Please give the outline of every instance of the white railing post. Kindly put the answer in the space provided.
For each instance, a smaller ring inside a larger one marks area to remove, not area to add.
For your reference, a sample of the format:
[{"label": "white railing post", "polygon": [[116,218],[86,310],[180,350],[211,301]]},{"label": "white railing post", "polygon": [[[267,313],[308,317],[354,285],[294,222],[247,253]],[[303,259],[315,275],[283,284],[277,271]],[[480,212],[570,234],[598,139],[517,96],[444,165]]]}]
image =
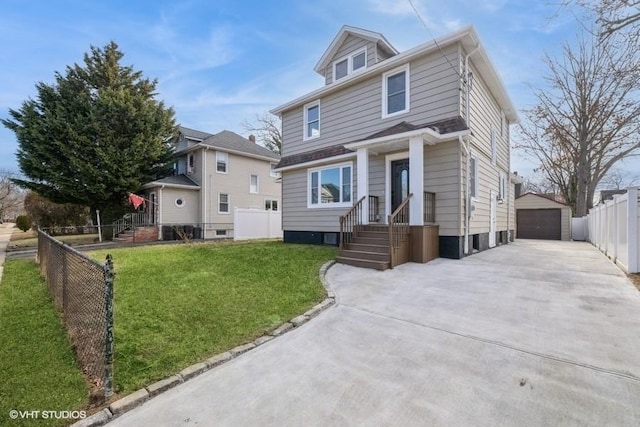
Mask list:
[{"label": "white railing post", "polygon": [[638,208],[640,204],[640,200],[638,198],[638,187],[629,187],[627,191],[628,198],[627,217],[627,231],[628,235],[627,239],[628,255],[628,273],[635,273],[640,272],[640,243],[639,226],[640,218],[638,215]]}]

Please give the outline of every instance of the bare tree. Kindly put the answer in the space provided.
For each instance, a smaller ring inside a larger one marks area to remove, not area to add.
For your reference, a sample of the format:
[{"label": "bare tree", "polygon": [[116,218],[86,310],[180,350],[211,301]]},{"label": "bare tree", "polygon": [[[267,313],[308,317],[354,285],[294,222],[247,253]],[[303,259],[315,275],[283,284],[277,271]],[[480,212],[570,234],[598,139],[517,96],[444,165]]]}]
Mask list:
[{"label": "bare tree", "polygon": [[281,123],[279,118],[268,113],[256,116],[255,122],[251,122],[245,121],[242,125],[245,130],[249,132],[256,132],[258,141],[266,148],[278,154],[281,154],[282,142]]},{"label": "bare tree", "polygon": [[0,170],[0,219],[14,219],[22,212],[24,203],[25,191],[22,189],[11,180],[18,177],[14,172]]},{"label": "bare tree", "polygon": [[640,31],[640,1],[636,0],[564,0],[561,5],[568,8],[575,4],[579,6],[595,15],[595,18],[600,27],[599,35],[603,40],[614,35],[621,35],[629,42],[637,44]]},{"label": "bare tree", "polygon": [[575,49],[566,43],[562,59],[544,58],[549,70],[545,78],[548,84],[547,88],[534,90],[539,101],[535,107],[524,112],[526,118],[521,127],[523,137],[518,145],[539,162],[539,169],[549,181],[555,184],[567,203],[571,205],[576,216],[584,216],[592,205],[595,189],[600,181],[617,162],[629,156],[637,155],[640,147],[640,103],[636,102],[640,83],[640,68],[635,51],[630,44],[616,44],[613,38],[596,41],[583,31]]},{"label": "bare tree", "polygon": [[604,190],[605,189],[611,189],[618,190],[626,188],[632,186],[637,185],[640,180],[640,176],[619,168],[613,168],[604,176],[600,183],[599,188]]}]

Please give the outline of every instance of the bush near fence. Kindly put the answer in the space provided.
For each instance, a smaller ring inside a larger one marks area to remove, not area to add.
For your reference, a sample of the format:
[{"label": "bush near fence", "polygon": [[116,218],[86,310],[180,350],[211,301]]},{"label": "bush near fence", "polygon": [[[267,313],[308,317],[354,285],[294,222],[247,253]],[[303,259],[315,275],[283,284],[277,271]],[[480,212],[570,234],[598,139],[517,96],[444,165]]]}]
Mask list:
[{"label": "bush near fence", "polygon": [[100,393],[106,398],[113,394],[113,266],[109,254],[103,266],[67,245],[38,230],[38,247],[37,258],[41,273],[45,278],[50,294],[61,315],[77,360],[84,373],[94,388],[92,395]]}]

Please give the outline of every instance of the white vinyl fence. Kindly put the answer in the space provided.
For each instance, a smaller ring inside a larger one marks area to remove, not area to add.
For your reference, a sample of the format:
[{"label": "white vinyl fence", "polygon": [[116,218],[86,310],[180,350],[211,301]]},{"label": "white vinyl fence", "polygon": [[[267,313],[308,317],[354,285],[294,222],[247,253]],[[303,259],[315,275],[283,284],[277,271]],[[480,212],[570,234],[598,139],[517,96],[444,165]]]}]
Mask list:
[{"label": "white vinyl fence", "polygon": [[640,203],[638,187],[627,188],[627,193],[622,195],[616,195],[610,200],[591,209],[588,216],[588,240],[603,252],[627,273],[635,273],[640,272]]},{"label": "white vinyl fence", "polygon": [[252,209],[235,208],[234,219],[234,240],[243,240],[267,238],[282,238],[283,234],[281,224],[281,212],[279,211]]}]

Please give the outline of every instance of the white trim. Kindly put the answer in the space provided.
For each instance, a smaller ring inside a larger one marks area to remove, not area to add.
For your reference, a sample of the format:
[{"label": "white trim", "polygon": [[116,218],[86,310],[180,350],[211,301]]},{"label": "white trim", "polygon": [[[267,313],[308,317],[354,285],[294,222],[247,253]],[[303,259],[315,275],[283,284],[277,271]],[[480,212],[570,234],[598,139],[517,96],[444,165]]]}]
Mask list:
[{"label": "white trim", "polygon": [[507,178],[506,173],[500,170],[499,172],[498,191],[498,201],[504,201],[506,200],[508,195],[507,184]]},{"label": "white trim", "polygon": [[397,160],[410,159],[410,155],[409,151],[403,151],[405,152],[396,153],[385,156],[385,213],[384,224],[388,223],[388,216],[392,213],[391,210],[391,162]]},{"label": "white trim", "polygon": [[[410,111],[410,65],[409,63],[389,71],[382,74],[382,119],[393,117],[407,113]],[[388,101],[388,78],[404,72],[405,74],[405,109],[391,113],[387,113],[388,107],[387,103]]]},{"label": "white trim", "polygon": [[424,224],[424,146],[422,142],[418,137],[414,137],[409,142],[409,191],[413,196],[409,203],[409,210],[410,214],[409,219],[410,225],[419,226]]},{"label": "white trim", "polygon": [[[361,48],[338,59],[333,62],[332,67],[332,80],[335,81],[346,78],[352,74],[358,72],[365,70],[367,68],[368,60],[368,51],[366,46]],[[336,68],[337,64],[347,60],[347,74],[339,79],[336,78]],[[353,69],[353,58],[360,55],[364,52],[365,56],[364,66],[359,68],[356,70]]]},{"label": "white trim", "polygon": [[[313,139],[320,137],[321,131],[321,107],[320,100],[318,99],[303,106],[303,140],[305,141]],[[318,120],[317,118],[318,126],[318,134],[309,136],[307,132],[308,132],[308,110],[317,106],[318,114]]]},{"label": "white trim", "polygon": [[[186,200],[182,197],[180,196],[176,198],[174,202],[175,206],[179,208],[182,208],[186,206]],[[179,199],[180,200],[182,201],[182,204],[178,204]]]},{"label": "white trim", "polygon": [[497,196],[495,190],[490,190],[490,213],[489,217],[490,221],[489,228],[489,248],[492,248],[496,246],[497,219]]},{"label": "white trim", "polygon": [[[216,151],[216,164],[215,169],[216,173],[223,174],[228,174],[229,168],[229,156],[227,152],[221,151]],[[219,171],[218,168],[218,163],[220,160],[222,153],[226,157],[225,162],[225,171]]]},{"label": "white trim", "polygon": [[[259,181],[259,175],[257,174],[250,174],[249,193],[252,194],[259,194],[259,186],[260,188]],[[253,186],[252,179],[255,175],[256,179],[256,186],[255,184],[256,189],[257,190],[253,191],[252,186]]]},{"label": "white trim", "polygon": [[167,183],[157,182],[159,181],[155,181],[143,185],[139,188],[142,189],[148,189],[163,186],[161,187],[166,187],[184,189],[192,190],[196,191],[201,189],[202,188],[198,185],[187,185]]},{"label": "white trim", "polygon": [[[230,200],[231,198],[229,193],[219,192],[218,191],[217,204],[217,210],[218,214],[226,215],[231,214],[231,204]],[[227,196],[227,205],[228,211],[221,211],[220,209],[220,205],[221,201],[220,200],[220,196],[223,195],[223,194]]]},{"label": "white trim", "polygon": [[275,170],[279,172],[299,169],[312,167],[321,165],[326,164],[330,164],[337,161],[340,161],[356,157],[356,152],[352,152],[354,153],[349,153],[324,159],[320,159],[312,161],[297,164],[275,169]]},{"label": "white trim", "polygon": [[381,144],[403,140],[408,140],[415,136],[422,136],[425,141],[434,144],[441,142],[454,140],[461,136],[462,137],[471,135],[471,131],[469,130],[458,131],[445,134],[440,134],[429,128],[423,128],[402,133],[385,136],[352,143],[344,144],[344,147],[351,150],[356,150],[363,147],[370,147]]},{"label": "white trim", "polygon": [[277,168],[274,166],[277,166],[277,162],[270,162],[269,169],[270,167],[270,171],[269,173],[270,177],[279,178],[280,176],[279,172],[277,172]]},{"label": "white trim", "polygon": [[367,148],[362,148],[357,150],[357,193],[356,200],[359,200],[364,197],[362,204],[361,219],[362,224],[368,224],[369,222],[369,152]]},{"label": "white trim", "polygon": [[195,151],[188,154],[187,156],[186,175],[190,175],[194,174],[195,170]]},{"label": "white trim", "polygon": [[[265,210],[271,210],[269,211],[279,212],[280,210],[280,203],[278,199],[270,198],[265,198],[264,201],[263,205],[265,208]],[[266,209],[266,204],[267,202],[271,202],[270,209]],[[273,202],[276,202],[277,209],[273,209]]]},{"label": "white trim", "polygon": [[[349,207],[353,206],[354,201],[353,200],[353,162],[346,162],[344,163],[332,164],[316,168],[311,168],[307,170],[307,208],[312,209],[321,209],[334,208]],[[343,182],[342,180],[343,176],[342,169],[349,166],[350,170],[350,200],[345,202],[346,201],[331,203],[321,203],[321,171],[329,169],[340,169],[340,195],[343,200]],[[311,186],[312,182],[311,175],[316,172],[320,172],[318,176],[318,203],[314,204],[311,201]]]}]

